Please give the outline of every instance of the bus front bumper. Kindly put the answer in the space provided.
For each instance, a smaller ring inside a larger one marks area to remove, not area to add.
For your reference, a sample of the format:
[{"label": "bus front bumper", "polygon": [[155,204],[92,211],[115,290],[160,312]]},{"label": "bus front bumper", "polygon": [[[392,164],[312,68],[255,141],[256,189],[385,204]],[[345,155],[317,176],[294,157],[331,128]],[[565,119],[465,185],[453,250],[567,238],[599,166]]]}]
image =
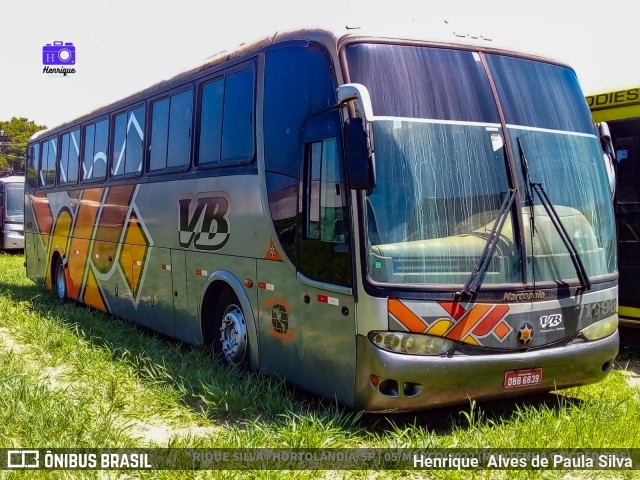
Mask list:
[{"label": "bus front bumper", "polygon": [[20,249],[24,249],[24,232],[17,230],[13,230],[7,229],[2,232],[2,249],[7,250]]},{"label": "bus front bumper", "polygon": [[[604,378],[612,367],[619,348],[619,337],[617,329],[614,334],[599,340],[521,352],[471,355],[454,355],[449,357],[404,355],[386,351],[374,346],[365,336],[357,335],[357,365],[355,407],[372,412],[407,411],[463,403],[473,399],[479,400],[521,396],[596,382]],[[523,387],[505,388],[505,373],[509,371],[542,368],[542,382],[536,385]]]}]

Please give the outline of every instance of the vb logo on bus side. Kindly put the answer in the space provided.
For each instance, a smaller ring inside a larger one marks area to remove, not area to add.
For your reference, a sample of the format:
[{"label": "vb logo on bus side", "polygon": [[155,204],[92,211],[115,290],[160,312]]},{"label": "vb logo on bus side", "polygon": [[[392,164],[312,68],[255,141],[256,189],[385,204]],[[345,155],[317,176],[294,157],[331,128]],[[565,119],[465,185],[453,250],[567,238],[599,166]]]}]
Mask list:
[{"label": "vb logo on bus side", "polygon": [[226,195],[219,192],[209,194],[199,195],[195,198],[187,197],[178,200],[179,230],[179,245],[184,248],[193,248],[201,250],[218,250],[224,247],[230,237],[229,210],[229,201]]}]

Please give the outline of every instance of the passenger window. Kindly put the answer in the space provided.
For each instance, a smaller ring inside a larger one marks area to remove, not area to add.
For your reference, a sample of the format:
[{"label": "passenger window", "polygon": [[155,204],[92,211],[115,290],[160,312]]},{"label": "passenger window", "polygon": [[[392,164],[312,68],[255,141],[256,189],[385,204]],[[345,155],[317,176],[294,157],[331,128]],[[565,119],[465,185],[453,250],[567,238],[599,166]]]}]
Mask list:
[{"label": "passenger window", "polygon": [[61,138],[61,152],[59,166],[59,183],[67,183],[67,177],[66,175],[68,167],[69,141],[69,134],[64,134]]},{"label": "passenger window", "polygon": [[94,160],[93,169],[93,178],[105,178],[107,169],[107,148],[109,137],[109,124],[107,119],[95,124],[95,135],[93,155]]},{"label": "passenger window", "polygon": [[192,109],[192,91],[186,91],[154,103],[152,109],[152,122],[150,162],[150,167],[152,171],[175,167],[188,166],[190,162]]},{"label": "passenger window", "polygon": [[36,143],[29,147],[28,154],[26,182],[29,188],[32,189],[36,188],[39,164],[40,144]]},{"label": "passenger window", "polygon": [[224,78],[205,85],[202,90],[201,111],[201,124],[199,148],[199,164],[215,164],[220,162],[220,151],[222,136],[222,121],[224,86]]},{"label": "passenger window", "polygon": [[191,91],[187,91],[171,96],[168,146],[167,161],[167,167],[177,167],[189,165],[190,161],[191,137],[192,111],[193,95]]},{"label": "passenger window", "polygon": [[106,152],[108,140],[108,120],[104,119],[96,124],[92,124],[85,127],[84,146],[82,168],[82,180],[103,179],[106,174],[106,163],[107,159]]},{"label": "passenger window", "polygon": [[78,169],[80,146],[80,130],[78,129],[70,132],[70,139],[68,159],[67,166],[67,180],[72,183],[76,182],[78,178]]},{"label": "passenger window", "polygon": [[254,149],[253,141],[254,133],[253,122],[254,110],[254,70],[244,70],[226,77],[225,92],[221,161],[226,162],[239,162],[248,160],[252,158]]},{"label": "passenger window", "polygon": [[238,163],[248,161],[253,158],[255,148],[254,141],[255,124],[254,101],[254,87],[255,81],[253,68],[242,70],[204,85],[201,95],[201,116],[199,140],[198,165],[213,165],[221,163]]},{"label": "passenger window", "polygon": [[42,155],[38,164],[38,182],[40,187],[46,186],[46,167],[48,151],[49,146],[47,141],[42,142]]},{"label": "passenger window", "polygon": [[169,99],[164,99],[153,104],[152,109],[152,124],[150,154],[150,163],[149,167],[151,171],[163,169],[166,167],[166,158],[167,152],[169,116]]},{"label": "passenger window", "polygon": [[145,121],[145,109],[142,107],[129,112],[128,116],[127,129],[126,156],[125,173],[134,173],[142,171],[142,161]]},{"label": "passenger window", "polygon": [[84,180],[91,179],[93,174],[94,152],[95,125],[93,124],[86,127],[85,128],[84,147],[83,168],[83,172],[82,179]]},{"label": "passenger window", "polygon": [[59,167],[59,179],[60,183],[75,183],[77,180],[79,152],[79,130],[74,130],[73,132],[63,135],[61,141],[61,153]]},{"label": "passenger window", "polygon": [[114,136],[113,153],[111,161],[112,175],[116,176],[126,174],[138,173],[142,171],[142,158],[144,135],[144,129],[145,121],[144,116],[145,108],[141,107],[126,113],[116,116],[114,122]]},{"label": "passenger window", "polygon": [[55,183],[55,172],[57,152],[57,137],[52,138],[52,139],[44,141],[42,145],[42,154],[39,171],[39,183],[41,187],[52,187]]},{"label": "passenger window", "polygon": [[126,147],[126,114],[122,114],[115,117],[114,124],[114,136],[111,162],[112,167],[111,175],[122,175],[124,171]]}]

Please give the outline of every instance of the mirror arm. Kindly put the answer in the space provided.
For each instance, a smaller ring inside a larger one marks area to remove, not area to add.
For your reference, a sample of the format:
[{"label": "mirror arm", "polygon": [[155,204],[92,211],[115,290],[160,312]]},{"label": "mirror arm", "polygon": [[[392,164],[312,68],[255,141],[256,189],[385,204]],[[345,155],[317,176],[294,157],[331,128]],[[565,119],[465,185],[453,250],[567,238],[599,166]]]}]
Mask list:
[{"label": "mirror arm", "polygon": [[370,97],[368,90],[365,86],[357,83],[343,84],[337,89],[338,99],[338,103],[341,105],[345,105],[352,100],[354,104],[355,113],[358,118],[362,118],[369,122],[373,121],[373,115]]}]

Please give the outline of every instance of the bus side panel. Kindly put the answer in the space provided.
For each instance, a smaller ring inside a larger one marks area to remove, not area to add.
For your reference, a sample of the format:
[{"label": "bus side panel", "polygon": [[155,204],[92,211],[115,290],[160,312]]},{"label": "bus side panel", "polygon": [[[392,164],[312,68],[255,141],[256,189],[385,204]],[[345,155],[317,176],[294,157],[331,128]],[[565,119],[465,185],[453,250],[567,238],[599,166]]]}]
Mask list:
[{"label": "bus side panel", "polygon": [[[173,303],[173,289],[171,257],[171,252],[168,248],[150,247],[143,245],[132,245],[132,274],[133,290],[137,303],[136,322],[149,328],[170,336],[175,337]],[[144,282],[140,281],[144,278]]]},{"label": "bus side panel", "polygon": [[198,302],[198,298],[188,290],[186,280],[186,251],[173,249],[170,251],[171,259],[170,267],[172,280],[173,295],[174,334],[176,338],[193,345],[200,345],[202,341],[199,322],[199,318],[195,306]]},{"label": "bus side panel", "polygon": [[[37,236],[34,231],[34,217],[31,200],[32,192],[26,190],[24,197],[25,208],[24,213],[25,248],[25,252],[26,273],[27,277],[36,283],[38,282],[38,273],[39,269],[36,248],[36,244]],[[24,189],[28,189],[27,184]]]},{"label": "bus side panel", "polygon": [[303,324],[302,320],[304,303],[299,294],[299,283],[294,272],[281,261],[264,260],[260,259],[257,263],[258,296],[259,300],[259,337],[261,346],[259,363],[261,368],[268,373],[278,375],[298,384],[304,384],[303,375],[301,346]]},{"label": "bus side panel", "polygon": [[47,276],[46,268],[47,262],[47,253],[49,249],[49,240],[53,224],[53,217],[47,197],[44,193],[39,193],[30,195],[29,208],[27,208],[29,220],[26,224],[30,231],[33,231],[34,244],[33,249],[37,258],[36,265],[37,270],[34,276],[34,281],[39,281],[45,284]]},{"label": "bus side panel", "polygon": [[24,202],[25,202],[24,219],[25,243],[25,252],[26,273],[27,277],[35,283],[39,283],[43,280],[43,276],[40,270],[39,253],[42,254],[42,248],[37,248],[40,243],[40,239],[36,229],[35,218],[32,202],[32,192],[25,191]]}]

